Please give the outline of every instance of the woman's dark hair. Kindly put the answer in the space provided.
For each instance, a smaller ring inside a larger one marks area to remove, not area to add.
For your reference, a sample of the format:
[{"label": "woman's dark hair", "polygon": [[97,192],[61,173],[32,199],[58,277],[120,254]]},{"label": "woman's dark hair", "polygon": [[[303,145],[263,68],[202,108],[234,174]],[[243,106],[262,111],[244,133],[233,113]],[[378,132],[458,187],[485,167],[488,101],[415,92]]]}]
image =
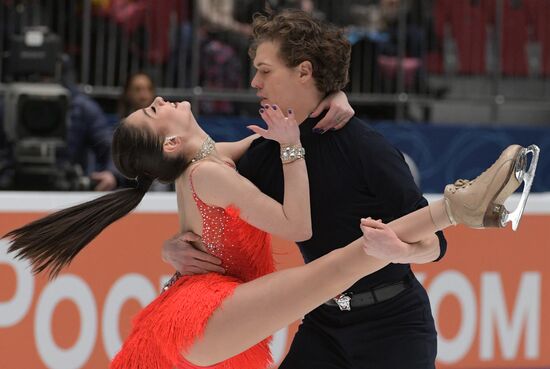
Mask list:
[{"label": "woman's dark hair", "polygon": [[3,238],[7,237],[12,239],[8,251],[16,254],[16,258],[25,259],[31,261],[33,273],[39,273],[48,268],[51,277],[55,277],[63,267],[69,264],[79,252],[109,225],[126,215],[138,205],[155,178],[165,182],[174,182],[189,164],[184,157],[166,157],[163,152],[163,139],[146,126],[138,127],[122,121],[114,132],[112,151],[114,162],[120,172],[126,176],[137,180],[136,188],[118,190],[88,202],[59,211],[7,233]]}]

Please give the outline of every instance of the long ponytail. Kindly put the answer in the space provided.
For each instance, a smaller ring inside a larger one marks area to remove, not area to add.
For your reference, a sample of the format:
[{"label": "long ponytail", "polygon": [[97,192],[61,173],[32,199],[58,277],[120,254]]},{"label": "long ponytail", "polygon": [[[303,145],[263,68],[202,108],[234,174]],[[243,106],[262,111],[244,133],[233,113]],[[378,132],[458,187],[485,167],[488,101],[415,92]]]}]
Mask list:
[{"label": "long ponytail", "polygon": [[66,266],[72,261],[77,254],[109,225],[126,215],[139,205],[146,192],[138,188],[129,188],[115,191],[101,197],[54,213],[7,233],[3,238],[10,238],[12,242],[8,249],[9,253],[16,253],[15,257],[29,260],[32,265],[32,271],[36,274],[48,269],[50,277],[54,277]]},{"label": "long ponytail", "polygon": [[2,237],[11,239],[8,253],[15,253],[16,258],[25,259],[31,261],[33,274],[39,273],[47,269],[51,278],[57,276],[60,271],[72,261],[79,252],[108,226],[129,213],[138,206],[155,178],[168,182],[175,180],[185,170],[187,161],[183,158],[166,158],[163,154],[161,140],[149,129],[136,127],[123,121],[115,131],[113,139],[113,158],[118,169],[129,178],[137,178],[137,187],[118,190],[90,201],[54,213],[11,231]]}]

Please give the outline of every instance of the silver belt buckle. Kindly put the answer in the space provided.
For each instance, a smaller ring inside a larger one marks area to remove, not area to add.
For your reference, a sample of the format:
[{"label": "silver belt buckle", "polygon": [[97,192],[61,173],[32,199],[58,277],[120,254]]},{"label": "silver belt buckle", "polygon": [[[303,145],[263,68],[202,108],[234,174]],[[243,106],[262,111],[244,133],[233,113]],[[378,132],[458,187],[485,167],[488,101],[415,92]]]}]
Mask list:
[{"label": "silver belt buckle", "polygon": [[351,311],[351,305],[350,307],[351,298],[348,294],[344,293],[333,298],[333,299],[336,303],[341,311]]}]

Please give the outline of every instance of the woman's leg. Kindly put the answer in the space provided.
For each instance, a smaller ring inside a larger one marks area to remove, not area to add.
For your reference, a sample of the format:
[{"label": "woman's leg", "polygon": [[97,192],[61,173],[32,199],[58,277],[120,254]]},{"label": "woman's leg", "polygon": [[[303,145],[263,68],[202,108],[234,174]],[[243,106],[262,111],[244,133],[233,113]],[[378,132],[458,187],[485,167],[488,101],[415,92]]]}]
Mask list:
[{"label": "woman's leg", "polygon": [[452,225],[445,208],[445,199],[441,199],[431,203],[428,206],[415,211],[393,221],[388,224],[389,226],[403,242],[412,243],[418,242],[433,234],[438,230],[442,230]]},{"label": "woman's leg", "polygon": [[[213,315],[208,322],[203,337],[194,344],[185,356],[192,363],[205,366],[215,364],[239,353],[262,340],[293,321],[299,319],[305,314],[348,288],[361,278],[386,266],[388,262],[379,260],[364,253],[362,240],[358,239],[346,247],[332,252],[325,256],[303,266],[276,272],[239,286]],[[430,210],[438,212],[445,216],[445,203],[441,200],[430,205],[389,223],[400,239],[406,242],[418,242],[437,231]],[[452,225],[448,220],[446,226]]]},{"label": "woman's leg", "polygon": [[[185,356],[188,361],[203,366],[215,364],[239,353],[264,339],[289,323],[298,319],[327,300],[344,291],[361,278],[382,268],[389,263],[364,254],[362,239],[358,239],[346,247],[332,252],[306,265],[273,273],[237,287],[232,296],[225,301],[209,320],[203,336],[193,345]],[[466,196],[462,196],[476,206],[466,206],[468,211],[475,213],[475,218],[470,214],[462,218],[463,204],[450,197],[447,186],[445,193],[445,198],[389,223],[392,229],[402,241],[412,243],[417,242],[432,234],[453,224],[452,219],[468,219],[462,223],[473,226],[467,222],[474,221],[474,227],[481,218],[482,225],[488,209],[497,204],[502,204],[511,193],[520,185],[520,181],[515,182],[513,170],[519,157],[519,149],[513,145],[503,153],[496,163],[476,179],[477,185],[469,185],[465,188]]]},{"label": "woman's leg", "polygon": [[206,366],[215,364],[239,353],[259,342],[290,323],[301,318],[305,314],[348,288],[361,278],[386,266],[387,262],[376,259],[365,254],[363,250],[361,238],[344,248],[336,250],[306,265],[276,272],[238,286],[231,297],[227,298],[209,320],[203,336],[194,343],[185,356],[186,360],[196,365]]},{"label": "woman's leg", "polygon": [[[518,145],[512,145],[505,149],[495,163],[474,180],[461,180],[445,187],[444,198],[433,203],[427,207],[411,213],[388,224],[402,241],[412,243],[422,240],[425,236],[438,230],[442,230],[453,224],[463,224],[472,228],[503,227],[511,220],[514,230],[516,229],[534,176],[539,148],[533,145],[526,149]],[[526,187],[520,206],[522,207],[515,217],[509,217],[509,213],[503,205],[506,200],[521,184],[525,179]],[[527,169],[527,156],[530,152],[534,156],[528,171]]]},{"label": "woman's leg", "polygon": [[[193,345],[185,356],[188,361],[198,365],[207,366],[220,362],[241,352],[264,339],[293,321],[300,319],[303,315],[347,289],[361,278],[386,266],[388,262],[379,260],[364,253],[362,240],[358,239],[346,247],[332,252],[325,256],[303,266],[275,272],[239,286],[234,292],[210,318],[202,338]],[[434,233],[436,229],[428,208],[426,207],[394,221],[389,224],[400,238],[409,242],[417,242]],[[444,204],[442,200],[430,206],[444,211]]]}]

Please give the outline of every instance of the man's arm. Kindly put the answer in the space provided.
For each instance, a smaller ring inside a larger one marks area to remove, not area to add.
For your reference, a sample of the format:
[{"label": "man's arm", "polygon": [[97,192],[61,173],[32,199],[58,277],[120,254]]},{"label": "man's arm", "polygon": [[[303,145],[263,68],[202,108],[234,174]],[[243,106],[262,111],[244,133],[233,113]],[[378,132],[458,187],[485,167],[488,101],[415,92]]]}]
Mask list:
[{"label": "man's arm", "polygon": [[[377,218],[382,218],[386,223],[429,205],[416,185],[408,167],[401,153],[387,142],[380,134],[365,132],[362,140],[369,145],[362,145],[358,153],[361,170],[368,188],[379,199],[383,206],[376,215]],[[425,263],[438,260],[445,255],[447,244],[442,232],[438,230],[420,242],[408,244],[401,241],[395,235],[395,240],[401,245],[392,245],[401,251],[398,257],[392,257],[392,261],[403,263],[409,262],[416,263]]]},{"label": "man's arm", "polygon": [[162,249],[161,256],[163,260],[168,263],[182,275],[188,275],[203,274],[211,272],[225,274],[224,268],[220,266],[221,260],[207,253],[202,241],[201,237],[191,232],[179,234],[164,242]]}]

